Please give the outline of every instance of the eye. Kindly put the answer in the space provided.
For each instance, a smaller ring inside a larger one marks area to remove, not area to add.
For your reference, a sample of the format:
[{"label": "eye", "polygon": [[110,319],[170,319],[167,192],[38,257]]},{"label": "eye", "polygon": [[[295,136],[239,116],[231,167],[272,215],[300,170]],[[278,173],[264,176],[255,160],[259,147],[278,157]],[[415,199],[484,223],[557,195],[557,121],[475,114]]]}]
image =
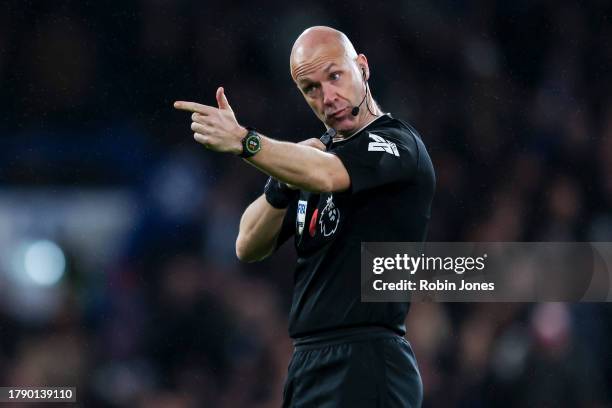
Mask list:
[{"label": "eye", "polygon": [[330,80],[336,80],[340,79],[340,72],[334,72],[330,74]]},{"label": "eye", "polygon": [[312,84],[310,85],[309,85],[302,89],[305,94],[310,94],[316,89],[316,85]]}]

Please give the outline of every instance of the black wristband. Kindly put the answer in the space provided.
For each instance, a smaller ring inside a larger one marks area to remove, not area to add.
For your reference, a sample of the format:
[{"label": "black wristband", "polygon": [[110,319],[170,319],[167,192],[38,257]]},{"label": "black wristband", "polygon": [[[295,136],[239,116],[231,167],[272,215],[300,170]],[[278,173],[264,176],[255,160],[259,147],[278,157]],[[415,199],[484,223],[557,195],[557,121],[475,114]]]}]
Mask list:
[{"label": "black wristband", "polygon": [[264,188],[264,192],[267,202],[275,208],[280,209],[284,209],[288,207],[291,202],[299,193],[299,191],[290,189],[287,185],[270,176]]}]

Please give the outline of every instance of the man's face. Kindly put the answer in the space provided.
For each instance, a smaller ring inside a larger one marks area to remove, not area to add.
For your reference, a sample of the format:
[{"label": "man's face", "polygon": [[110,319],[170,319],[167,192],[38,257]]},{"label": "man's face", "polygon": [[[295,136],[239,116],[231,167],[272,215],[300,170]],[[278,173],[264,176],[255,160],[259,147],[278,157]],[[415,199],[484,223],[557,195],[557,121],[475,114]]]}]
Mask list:
[{"label": "man's face", "polygon": [[328,126],[343,134],[349,132],[359,127],[361,114],[356,117],[351,114],[352,108],[360,103],[366,93],[361,72],[357,60],[352,60],[344,55],[336,55],[332,52],[324,51],[302,61],[298,61],[292,68],[292,74],[297,85],[309,105],[318,118]]}]

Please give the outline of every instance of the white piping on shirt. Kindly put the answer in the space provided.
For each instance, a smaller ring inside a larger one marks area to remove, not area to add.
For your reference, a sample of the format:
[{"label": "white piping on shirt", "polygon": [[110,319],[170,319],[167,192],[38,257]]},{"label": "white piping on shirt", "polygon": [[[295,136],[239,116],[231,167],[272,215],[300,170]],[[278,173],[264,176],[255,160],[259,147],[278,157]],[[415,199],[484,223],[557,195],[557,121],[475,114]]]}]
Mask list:
[{"label": "white piping on shirt", "polygon": [[363,130],[377,120],[383,117],[384,116],[390,116],[390,113],[385,113],[381,115],[376,117],[370,121],[362,127],[348,136],[346,137],[334,137],[333,139],[333,143],[335,143],[345,141],[351,138]]}]

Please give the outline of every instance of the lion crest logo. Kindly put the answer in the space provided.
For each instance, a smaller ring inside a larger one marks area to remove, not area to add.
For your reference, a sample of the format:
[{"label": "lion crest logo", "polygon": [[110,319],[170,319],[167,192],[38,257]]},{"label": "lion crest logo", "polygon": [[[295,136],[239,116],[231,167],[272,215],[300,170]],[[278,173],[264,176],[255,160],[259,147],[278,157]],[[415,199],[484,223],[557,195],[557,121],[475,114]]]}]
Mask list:
[{"label": "lion crest logo", "polygon": [[322,234],[326,237],[330,236],[335,233],[339,224],[340,218],[340,211],[335,205],[333,201],[333,195],[331,195],[326,199],[326,204],[322,211],[320,216],[319,223],[320,229]]}]

